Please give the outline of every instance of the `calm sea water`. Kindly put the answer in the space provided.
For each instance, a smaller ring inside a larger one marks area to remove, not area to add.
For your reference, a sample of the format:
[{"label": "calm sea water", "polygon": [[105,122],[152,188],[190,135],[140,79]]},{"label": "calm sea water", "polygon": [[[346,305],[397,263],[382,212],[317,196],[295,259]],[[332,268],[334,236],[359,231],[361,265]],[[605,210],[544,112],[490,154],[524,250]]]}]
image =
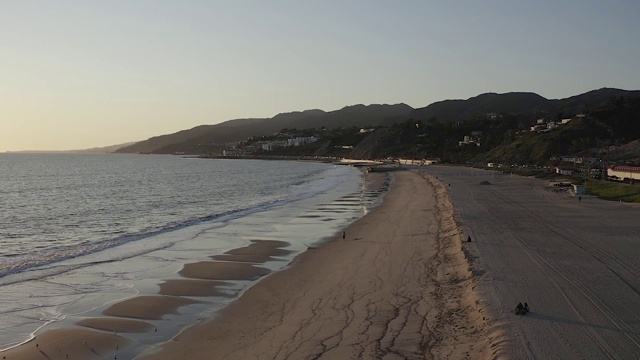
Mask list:
[{"label": "calm sea water", "polygon": [[[100,154],[0,154],[0,350],[29,340],[38,329],[99,313],[105,304],[143,293],[153,293],[158,280],[176,273],[183,263],[245,245],[252,239],[275,239],[289,241],[293,255],[305,250],[308,245],[332,235],[361,216],[380,201],[383,192],[367,192],[364,187],[364,174],[352,167],[306,162],[196,159],[165,156]],[[238,293],[251,284],[239,283],[229,289]],[[177,327],[164,334],[168,337],[178,332]],[[284,264],[271,264],[275,271]],[[148,343],[167,340],[151,339]]]}]

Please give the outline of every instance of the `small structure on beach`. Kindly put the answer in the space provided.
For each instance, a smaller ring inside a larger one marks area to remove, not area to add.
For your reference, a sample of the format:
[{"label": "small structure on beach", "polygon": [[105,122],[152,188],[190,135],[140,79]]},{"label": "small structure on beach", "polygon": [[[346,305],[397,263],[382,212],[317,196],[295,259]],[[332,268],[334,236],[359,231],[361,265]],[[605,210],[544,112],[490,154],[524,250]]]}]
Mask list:
[{"label": "small structure on beach", "polygon": [[585,185],[576,184],[572,184],[572,188],[570,192],[573,197],[578,196],[586,194],[586,189]]}]

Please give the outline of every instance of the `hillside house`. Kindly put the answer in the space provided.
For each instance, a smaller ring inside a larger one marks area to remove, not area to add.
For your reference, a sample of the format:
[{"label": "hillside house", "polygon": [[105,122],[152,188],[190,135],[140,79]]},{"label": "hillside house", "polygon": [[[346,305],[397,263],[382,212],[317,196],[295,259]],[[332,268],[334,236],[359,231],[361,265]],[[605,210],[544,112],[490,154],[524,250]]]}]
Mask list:
[{"label": "hillside house", "polygon": [[287,146],[295,146],[293,147],[315,142],[319,139],[314,136],[309,136],[311,137],[299,137],[287,139]]},{"label": "hillside house", "polygon": [[473,136],[465,135],[462,141],[459,141],[459,146],[470,145],[468,144],[473,144],[477,146],[480,146],[480,142],[479,138]]}]

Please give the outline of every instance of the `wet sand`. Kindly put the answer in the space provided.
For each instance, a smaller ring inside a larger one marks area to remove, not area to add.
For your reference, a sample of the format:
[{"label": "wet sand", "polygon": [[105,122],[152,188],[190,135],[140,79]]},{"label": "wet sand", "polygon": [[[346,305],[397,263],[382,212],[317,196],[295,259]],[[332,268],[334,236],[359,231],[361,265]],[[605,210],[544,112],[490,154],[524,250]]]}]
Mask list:
[{"label": "wet sand", "polygon": [[177,313],[179,307],[198,302],[182,297],[157,295],[159,296],[145,296],[137,296],[130,299],[118,302],[104,310],[103,314],[110,316],[132,318],[139,319],[156,320],[161,319],[165,315]]},{"label": "wet sand", "polygon": [[176,279],[162,281],[160,285],[160,289],[159,293],[163,295],[200,297],[215,296],[227,296],[227,293],[217,288],[221,287],[229,284],[227,282],[208,280],[198,280]]},{"label": "wet sand", "polygon": [[123,337],[117,334],[81,329],[53,329],[45,332],[26,344],[18,348],[1,353],[2,357],[7,360],[70,359],[87,359],[106,358],[113,359],[119,350],[127,346],[127,340]]},{"label": "wet sand", "polygon": [[144,332],[152,330],[154,326],[147,322],[138,320],[117,318],[87,318],[77,322],[78,325],[93,329],[119,333],[129,333]]},{"label": "wet sand", "polygon": [[221,262],[207,261],[203,261],[201,262],[186,264],[179,274],[184,277],[188,278],[218,280],[250,280],[259,278],[271,272],[269,269],[252,265],[248,263]]},{"label": "wet sand", "polygon": [[290,245],[286,242],[269,240],[253,240],[250,245],[228,251],[224,254],[212,256],[212,259],[217,260],[239,262],[262,263],[276,259],[279,256],[284,256],[292,253],[284,248]]}]

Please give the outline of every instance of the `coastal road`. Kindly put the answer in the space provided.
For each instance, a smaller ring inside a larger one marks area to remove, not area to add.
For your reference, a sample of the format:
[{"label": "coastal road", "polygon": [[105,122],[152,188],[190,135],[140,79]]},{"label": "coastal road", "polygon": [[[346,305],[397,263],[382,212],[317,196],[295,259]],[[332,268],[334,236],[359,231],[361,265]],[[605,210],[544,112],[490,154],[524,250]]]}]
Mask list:
[{"label": "coastal road", "polygon": [[[463,244],[470,258],[489,319],[494,349],[500,357],[518,359],[640,359],[640,205],[605,201],[584,195],[580,201],[566,193],[552,192],[542,180],[468,168],[433,166],[417,170],[437,177],[446,187],[456,210],[456,218],[463,232],[472,237],[472,242]],[[524,316],[517,316],[512,312],[518,302],[528,302],[532,312]]]}]

